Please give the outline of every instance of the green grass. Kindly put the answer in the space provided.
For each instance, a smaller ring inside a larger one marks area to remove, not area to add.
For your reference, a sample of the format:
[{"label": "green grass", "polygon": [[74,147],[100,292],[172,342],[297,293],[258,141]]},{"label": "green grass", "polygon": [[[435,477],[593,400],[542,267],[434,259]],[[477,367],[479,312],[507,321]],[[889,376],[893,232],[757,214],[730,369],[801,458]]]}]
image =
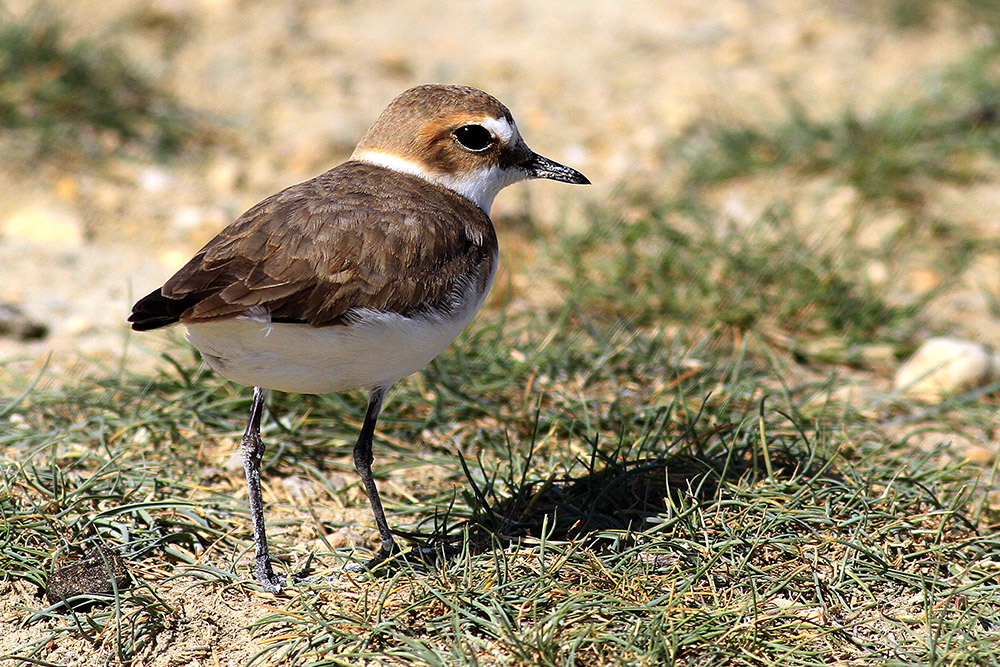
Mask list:
[{"label": "green grass", "polygon": [[70,41],[59,23],[43,16],[45,9],[39,9],[26,19],[3,17],[0,21],[0,129],[19,132],[28,137],[37,153],[64,152],[100,156],[115,152],[121,145],[139,147],[159,158],[177,152],[202,129],[192,114],[186,110],[170,95],[162,91],[143,73],[122,57],[119,49],[85,40]]},{"label": "green grass", "polygon": [[892,0],[887,3],[874,4],[876,11],[883,11],[893,27],[902,30],[925,29],[932,28],[938,10],[943,7],[953,10],[962,22],[968,26],[985,26],[995,31],[1000,25],[1000,3],[995,0]]},{"label": "green grass", "polygon": [[[999,607],[997,509],[988,499],[1000,486],[995,473],[964,465],[946,443],[924,450],[880,432],[867,417],[831,397],[839,380],[796,381],[787,362],[767,361],[744,348],[722,353],[709,342],[690,348],[655,329],[578,327],[578,310],[555,322],[538,317],[481,318],[453,353],[434,363],[421,381],[405,381],[392,398],[381,427],[375,470],[383,480],[400,478],[410,500],[382,482],[392,522],[420,543],[458,552],[430,563],[413,561],[381,576],[350,577],[339,570],[345,551],[319,549],[309,567],[332,582],[304,584],[271,601],[246,635],[259,652],[252,664],[630,664],[821,665],[833,661],[903,665],[994,665]],[[40,587],[55,566],[98,541],[118,549],[139,575],[139,585],[102,604],[69,612],[39,603],[19,610],[19,625],[44,624],[45,632],[7,656],[14,664],[42,661],[59,642],[84,640],[110,664],[141,664],[160,649],[155,638],[178,623],[181,611],[159,591],[178,575],[192,583],[187,597],[213,597],[256,588],[248,568],[249,538],[239,472],[218,468],[218,453],[240,435],[249,394],[197,370],[188,352],[178,349],[179,360],[154,378],[117,371],[57,389],[37,388],[4,404],[0,477],[0,566],[6,586],[19,580]],[[278,395],[264,435],[270,447],[264,488],[295,476],[319,483],[306,507],[272,501],[269,516],[273,530],[324,515],[324,508],[361,502],[354,479],[344,488],[319,482],[330,475],[350,474],[349,448],[362,413],[362,400]],[[954,432],[989,424],[995,408],[968,396],[946,406]],[[879,397],[867,408],[896,421],[941,419]],[[284,559],[297,544],[277,537],[273,549]],[[331,534],[343,523],[319,518],[319,529]]]},{"label": "green grass", "polygon": [[747,175],[787,170],[798,176],[830,175],[838,182],[852,187],[865,201],[903,207],[916,214],[922,212],[930,183],[967,184],[988,177],[982,168],[982,158],[996,155],[1000,142],[1000,127],[998,123],[1000,86],[994,73],[997,56],[996,47],[984,47],[923,87],[930,91],[924,99],[902,103],[892,100],[873,113],[862,113],[850,107],[831,117],[815,118],[797,100],[788,99],[786,117],[759,124],[731,124],[713,121],[690,129],[686,137],[668,147],[670,151],[685,157],[689,186],[699,188]]},{"label": "green grass", "polygon": [[[556,232],[535,229],[537,289],[557,289],[565,306],[532,311],[520,305],[489,310],[426,371],[399,384],[379,422],[375,467],[390,520],[407,542],[439,551],[438,558],[408,559],[377,575],[347,574],[341,565],[370,554],[340,536],[371,532],[372,521],[351,463],[351,448],[365,410],[361,395],[275,396],[264,424],[264,485],[275,568],[314,577],[273,597],[263,594],[251,575],[252,551],[241,469],[226,464],[244,427],[251,394],[206,372],[179,341],[153,375],[132,373],[128,362],[59,384],[0,368],[0,655],[4,665],[65,665],[85,655],[91,664],[204,663],[270,665],[895,665],[995,665],[1000,629],[1000,477],[996,463],[967,463],[960,441],[995,442],[996,385],[950,397],[937,405],[914,404],[884,390],[887,370],[868,361],[875,346],[902,357],[937,326],[925,310],[929,301],[956,284],[975,259],[997,249],[970,238],[956,221],[919,218],[880,248],[855,243],[869,209],[821,234],[793,214],[796,200],[778,200],[750,223],[729,222],[705,193],[731,177],[776,163],[733,163],[763,149],[801,176],[823,169],[864,188],[884,206],[912,212],[926,183],[963,181],[962,150],[984,151],[995,138],[991,126],[928,119],[909,106],[881,119],[801,119],[757,135],[729,127],[701,147],[684,197],[626,191],[615,205],[588,210],[585,225]],[[40,593],[52,571],[88,553],[98,543],[123,555],[135,585],[63,606],[48,604]],[[898,282],[876,283],[866,268],[883,261],[895,276],[931,248],[944,279],[939,291],[915,296]],[[956,98],[987,100],[992,93],[989,62],[972,60],[957,70]]]},{"label": "green grass", "polygon": [[[643,326],[665,321],[696,323],[698,330],[714,330],[726,336],[754,331],[782,332],[802,340],[836,337],[846,350],[870,343],[902,344],[909,340],[920,321],[914,317],[932,295],[896,300],[865,276],[865,266],[885,253],[859,250],[850,236],[831,232],[828,238],[812,239],[790,217],[787,206],[778,202],[750,225],[720,224],[721,214],[701,206],[663,200],[645,208],[646,213],[626,222],[605,213],[594,212],[595,223],[582,231],[561,236],[562,249],[552,263],[566,269],[566,287],[573,286],[575,298],[594,316],[631,320]],[[648,195],[635,195],[628,207],[642,206]]]}]

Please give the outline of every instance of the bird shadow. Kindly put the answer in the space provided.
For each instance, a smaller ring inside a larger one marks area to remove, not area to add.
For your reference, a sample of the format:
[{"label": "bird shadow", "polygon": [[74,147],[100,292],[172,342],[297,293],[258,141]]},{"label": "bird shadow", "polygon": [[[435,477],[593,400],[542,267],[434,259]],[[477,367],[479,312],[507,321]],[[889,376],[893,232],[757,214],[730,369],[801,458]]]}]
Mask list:
[{"label": "bird shadow", "polygon": [[407,553],[409,560],[438,561],[466,550],[474,554],[526,539],[583,542],[588,548],[601,549],[633,540],[673,506],[706,505],[725,500],[730,486],[752,484],[764,478],[785,479],[831,475],[830,462],[816,458],[815,452],[797,452],[790,449],[768,452],[766,465],[762,453],[752,446],[739,445],[713,455],[676,453],[660,457],[627,458],[595,455],[584,474],[504,484],[502,495],[497,484],[478,481],[463,458],[471,516],[456,521],[449,510],[437,512],[429,520],[433,525],[430,531],[393,531],[417,545]]}]

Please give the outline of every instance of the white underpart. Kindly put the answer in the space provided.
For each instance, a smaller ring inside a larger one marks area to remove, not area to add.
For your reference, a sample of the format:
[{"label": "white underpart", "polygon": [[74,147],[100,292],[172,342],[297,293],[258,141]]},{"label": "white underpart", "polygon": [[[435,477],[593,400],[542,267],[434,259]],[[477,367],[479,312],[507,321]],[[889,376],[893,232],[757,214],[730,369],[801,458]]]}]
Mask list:
[{"label": "white underpart", "polygon": [[530,177],[525,171],[516,168],[504,170],[497,166],[481,168],[473,171],[458,174],[440,175],[432,180],[450,189],[477,204],[488,216],[495,197],[502,188]]},{"label": "white underpart", "polygon": [[258,312],[231,319],[187,325],[189,341],[201,352],[210,366],[226,378],[242,384],[295,393],[325,393],[360,388],[386,387],[423,367],[448,346],[465,328],[478,310],[489,290],[492,277],[481,295],[470,290],[458,300],[457,308],[451,315],[439,314],[405,317],[400,314],[355,308],[351,314],[354,320],[351,324],[320,327],[294,323],[273,323]]}]

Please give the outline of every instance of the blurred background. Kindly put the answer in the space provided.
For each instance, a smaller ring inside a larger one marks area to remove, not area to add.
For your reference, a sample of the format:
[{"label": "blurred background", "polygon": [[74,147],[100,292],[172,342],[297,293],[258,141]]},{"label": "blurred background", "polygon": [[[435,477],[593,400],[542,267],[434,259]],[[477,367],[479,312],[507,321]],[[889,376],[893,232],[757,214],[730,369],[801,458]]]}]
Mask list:
[{"label": "blurred background", "polygon": [[[495,208],[504,265],[492,301],[509,300],[513,309],[547,309],[572,299],[595,317],[644,323],[682,321],[729,338],[752,330],[795,354],[888,370],[930,333],[956,334],[987,343],[1000,343],[995,319],[1000,291],[997,32],[1000,3],[968,0],[769,0],[570,2],[443,2],[188,0],[42,2],[5,0],[0,9],[0,301],[7,305],[0,357],[38,366],[46,357],[56,375],[80,363],[121,359],[129,304],[164,281],[199,246],[259,199],[340,163],[392,96],[424,81],[465,83],[488,90],[511,107],[531,147],[581,170],[595,183],[587,190],[536,182],[504,191]],[[153,360],[163,336],[132,340],[133,364]]]},{"label": "blurred background", "polygon": [[[529,1],[0,0],[0,655],[28,664],[430,664],[996,665],[1000,536],[1000,356],[1000,0],[703,0]],[[377,115],[401,90],[427,81],[477,85],[509,105],[530,147],[589,176],[591,188],[535,181],[506,189],[493,207],[502,263],[485,311],[428,369],[398,383],[379,426],[376,467],[383,501],[401,535],[468,547],[461,557],[387,578],[344,575],[340,563],[379,545],[350,451],[366,409],[359,394],[272,397],[264,487],[273,557],[285,571],[334,575],[278,599],[254,593],[240,441],[251,392],[208,373],[177,330],[130,336],[125,320],[134,301],[163,283],[197,248],[260,199],[342,162]],[[97,543],[114,547],[141,582],[113,605],[69,617],[38,596],[53,572]]]}]

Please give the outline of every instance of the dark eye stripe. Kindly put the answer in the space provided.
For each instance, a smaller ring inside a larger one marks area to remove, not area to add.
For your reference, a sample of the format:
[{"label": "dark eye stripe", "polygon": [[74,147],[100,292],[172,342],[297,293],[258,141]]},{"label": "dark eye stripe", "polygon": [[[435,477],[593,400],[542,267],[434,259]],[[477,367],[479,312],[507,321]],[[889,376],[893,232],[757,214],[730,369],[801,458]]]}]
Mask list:
[{"label": "dark eye stripe", "polygon": [[487,129],[480,125],[472,124],[460,127],[454,131],[453,135],[458,142],[464,147],[469,150],[478,152],[487,149],[493,142],[493,137]]}]

